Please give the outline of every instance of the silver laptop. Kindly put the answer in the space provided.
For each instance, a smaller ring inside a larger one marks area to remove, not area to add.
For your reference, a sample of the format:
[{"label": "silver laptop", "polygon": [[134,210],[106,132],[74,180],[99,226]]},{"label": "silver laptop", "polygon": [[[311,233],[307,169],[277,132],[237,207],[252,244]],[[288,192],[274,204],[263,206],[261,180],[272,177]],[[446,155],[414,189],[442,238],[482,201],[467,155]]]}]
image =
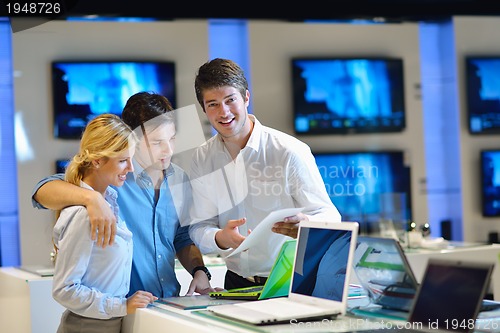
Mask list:
[{"label": "silver laptop", "polygon": [[418,287],[418,283],[404,252],[400,244],[397,240],[391,238],[387,238],[364,236],[359,236],[355,253],[353,269],[359,283],[367,293],[370,302],[369,306],[357,308],[351,310],[354,314],[361,315],[377,316],[397,319],[407,319]]},{"label": "silver laptop", "polygon": [[332,319],[338,315],[346,313],[347,305],[348,289],[359,226],[357,222],[325,222],[303,221],[300,225],[297,241],[297,246],[290,286],[289,295],[285,297],[226,305],[211,306],[206,308],[217,315],[235,320],[256,325],[262,325],[297,322],[307,320],[315,320],[327,318]]}]

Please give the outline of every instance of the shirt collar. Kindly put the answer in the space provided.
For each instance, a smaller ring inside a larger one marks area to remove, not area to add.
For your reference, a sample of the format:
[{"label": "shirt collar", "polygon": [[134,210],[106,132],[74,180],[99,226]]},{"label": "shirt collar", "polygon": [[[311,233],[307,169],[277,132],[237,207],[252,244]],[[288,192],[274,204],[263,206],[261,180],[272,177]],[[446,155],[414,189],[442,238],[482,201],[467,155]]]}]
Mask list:
[{"label": "shirt collar", "polygon": [[[106,189],[104,196],[105,200],[112,205],[113,208],[117,206],[116,201],[117,203],[117,198],[118,196],[117,191],[110,186],[109,185]],[[83,181],[80,181],[80,187],[88,189],[94,191],[94,189],[89,185]],[[115,212],[115,215],[117,215],[117,212]]]},{"label": "shirt collar", "polygon": [[255,150],[255,151],[259,151],[260,143],[260,138],[262,133],[263,127],[262,125],[254,115],[250,114],[249,113],[249,118],[254,124],[252,132],[248,141],[245,147],[249,147]]},{"label": "shirt collar", "polygon": [[[145,169],[134,159],[132,161],[134,167],[134,171],[133,174],[135,178],[144,179],[148,179],[150,178]],[[166,178],[174,174],[175,170],[172,163],[171,162],[169,166],[165,171],[165,178]]]}]

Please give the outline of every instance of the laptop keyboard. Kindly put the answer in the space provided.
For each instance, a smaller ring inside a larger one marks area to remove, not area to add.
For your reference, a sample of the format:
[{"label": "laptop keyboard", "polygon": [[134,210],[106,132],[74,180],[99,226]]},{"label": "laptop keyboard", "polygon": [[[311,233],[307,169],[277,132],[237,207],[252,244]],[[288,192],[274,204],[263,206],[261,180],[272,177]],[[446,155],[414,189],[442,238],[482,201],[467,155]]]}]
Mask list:
[{"label": "laptop keyboard", "polygon": [[306,316],[310,314],[317,314],[319,309],[318,307],[299,303],[290,301],[286,298],[281,299],[274,299],[256,302],[248,303],[237,303],[236,305],[243,308],[260,312],[267,313],[272,313],[274,317],[279,318],[287,317],[292,318],[302,316]]},{"label": "laptop keyboard", "polygon": [[319,307],[290,301],[286,298],[272,299],[254,302],[245,302],[228,305],[212,306],[207,309],[220,316],[228,317],[232,319],[260,325],[283,323],[293,320],[299,320],[309,318],[334,318],[341,311],[336,311]]},{"label": "laptop keyboard", "polygon": [[262,291],[263,287],[264,286],[254,286],[256,287],[252,287],[241,289],[234,289],[228,290],[228,292],[233,293],[247,293],[258,292]]}]

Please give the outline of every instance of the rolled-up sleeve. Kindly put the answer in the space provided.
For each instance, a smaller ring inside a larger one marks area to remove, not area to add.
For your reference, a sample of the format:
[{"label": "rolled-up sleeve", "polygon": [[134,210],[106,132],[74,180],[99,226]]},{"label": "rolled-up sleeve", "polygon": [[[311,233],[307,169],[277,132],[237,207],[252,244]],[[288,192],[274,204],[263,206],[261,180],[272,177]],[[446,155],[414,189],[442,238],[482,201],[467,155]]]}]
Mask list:
[{"label": "rolled-up sleeve", "polygon": [[45,184],[51,181],[56,180],[64,180],[64,175],[63,173],[59,173],[44,178],[37,183],[33,189],[31,198],[33,207],[35,208],[42,209],[48,209],[35,200],[34,196],[37,191]]}]

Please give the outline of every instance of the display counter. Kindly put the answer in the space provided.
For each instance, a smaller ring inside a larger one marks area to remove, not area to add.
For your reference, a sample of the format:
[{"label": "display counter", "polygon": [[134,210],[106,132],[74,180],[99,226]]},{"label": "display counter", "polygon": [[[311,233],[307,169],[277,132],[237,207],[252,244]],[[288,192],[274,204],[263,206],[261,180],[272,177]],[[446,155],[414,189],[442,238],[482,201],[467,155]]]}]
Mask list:
[{"label": "display counter", "polygon": [[340,316],[335,320],[327,319],[320,321],[260,326],[245,324],[211,315],[209,311],[205,310],[183,310],[170,306],[165,306],[161,308],[153,306],[143,309],[139,309],[135,315],[127,316],[124,322],[123,333],[156,333],[164,331],[179,333],[190,333],[194,332],[199,333],[251,333],[258,332],[262,333],[301,332],[353,332],[360,330],[371,328],[379,328],[380,326],[376,319],[355,317],[348,315],[344,316]]},{"label": "display counter", "polygon": [[[306,333],[347,332],[359,332],[377,330],[383,328],[408,328],[412,325],[406,321],[383,318],[375,318],[359,317],[349,314],[332,319],[326,319],[318,321],[300,322],[293,322],[285,324],[259,326],[246,324],[231,320],[218,317],[207,310],[182,310],[171,306],[165,305],[161,308],[153,306],[143,309],[139,309],[135,315],[126,316],[122,333],[151,333],[164,332],[187,333],[195,332],[204,333],[256,333],[285,333],[302,332]],[[478,318],[474,332],[500,332],[500,310],[482,313]]]},{"label": "display counter", "polygon": [[0,268],[0,320],[2,332],[30,333],[41,333],[56,332],[63,312],[64,308],[53,299],[51,294],[52,286],[52,277],[43,277],[12,267]]},{"label": "display counter", "polygon": [[[3,332],[28,333],[47,333],[56,332],[60,321],[61,316],[65,309],[52,298],[52,277],[44,277],[12,267],[0,267],[0,324]],[[211,286],[223,286],[226,268],[222,261],[211,261],[209,260],[207,264],[212,275]],[[181,295],[185,295],[188,289],[192,277],[186,270],[179,266],[176,270],[177,278],[181,285]]]}]

